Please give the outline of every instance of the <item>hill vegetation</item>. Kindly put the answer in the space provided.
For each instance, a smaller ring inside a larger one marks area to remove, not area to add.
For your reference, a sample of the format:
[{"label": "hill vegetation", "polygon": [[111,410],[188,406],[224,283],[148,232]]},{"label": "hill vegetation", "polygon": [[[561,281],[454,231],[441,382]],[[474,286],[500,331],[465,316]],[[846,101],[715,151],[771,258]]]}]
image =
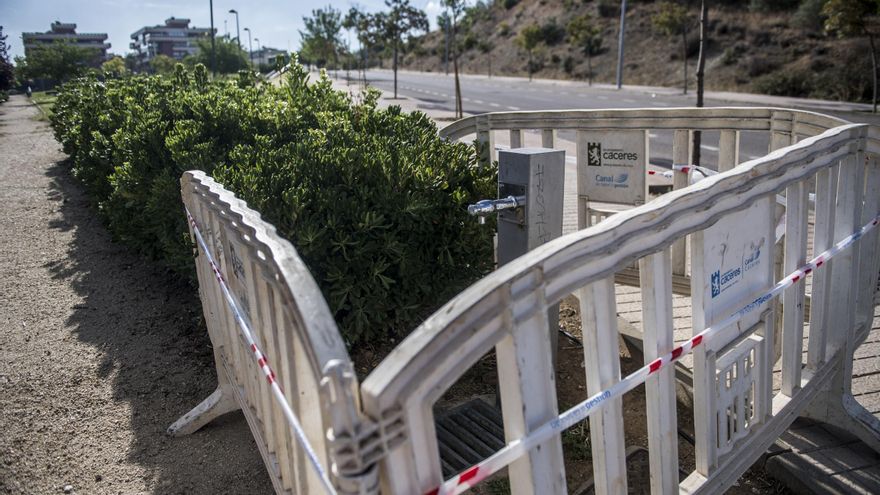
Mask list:
[{"label": "hill vegetation", "polygon": [[[870,102],[872,97],[872,68],[870,34],[875,15],[856,19],[864,21],[856,30],[828,30],[826,3],[867,8],[874,15],[880,7],[874,0],[716,0],[709,3],[706,87],[711,90],[729,90],[826,99]],[[615,0],[481,0],[467,10],[458,27],[459,70],[466,73],[591,80],[603,83],[615,83],[620,2]],[[689,90],[693,90],[699,46],[699,1],[663,2],[630,0],[626,17],[624,84],[684,87],[684,62],[686,58]],[[443,31],[436,30],[412,41],[400,65],[408,69],[438,72],[445,70],[446,39]],[[669,18],[682,13],[682,19]]]}]

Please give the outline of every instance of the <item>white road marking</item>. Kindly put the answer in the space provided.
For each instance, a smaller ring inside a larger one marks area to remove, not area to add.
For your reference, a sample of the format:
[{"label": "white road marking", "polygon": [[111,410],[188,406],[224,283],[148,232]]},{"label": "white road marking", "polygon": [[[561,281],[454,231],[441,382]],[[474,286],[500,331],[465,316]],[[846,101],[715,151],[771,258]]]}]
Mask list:
[{"label": "white road marking", "polygon": [[606,96],[598,95],[596,98],[600,100],[604,100],[602,101],[609,99]]},{"label": "white road marking", "polygon": [[623,101],[623,102],[631,104],[636,103],[636,100],[625,98],[621,100]]},{"label": "white road marking", "polygon": [[520,110],[520,108],[519,107],[511,106],[506,107],[511,110],[516,111]]},{"label": "white road marking", "polygon": [[474,103],[479,104],[484,104],[484,101],[480,100],[474,100]]},{"label": "white road marking", "polygon": [[496,103],[492,102],[493,103],[489,103],[490,106],[495,107],[500,107],[500,105]]},{"label": "white road marking", "polygon": [[715,151],[715,152],[719,151],[719,148],[714,146],[709,145],[701,144],[701,148],[704,149],[711,151]]}]

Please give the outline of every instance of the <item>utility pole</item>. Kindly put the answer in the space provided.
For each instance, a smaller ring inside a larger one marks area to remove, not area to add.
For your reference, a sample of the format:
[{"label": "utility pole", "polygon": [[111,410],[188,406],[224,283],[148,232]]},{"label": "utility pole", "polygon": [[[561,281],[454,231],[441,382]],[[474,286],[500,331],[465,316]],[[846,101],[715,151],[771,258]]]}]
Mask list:
[{"label": "utility pole", "polygon": [[624,43],[625,37],[625,26],[626,4],[626,0],[621,1],[620,25],[619,32],[618,55],[616,82],[618,90],[622,88],[623,64]]},{"label": "utility pole", "polygon": [[[700,30],[700,45],[696,78],[697,76],[697,96],[696,107],[704,107],[704,78],[707,36],[708,13],[708,8],[705,0],[701,0]],[[701,131],[695,131],[693,137],[693,161],[694,165],[700,165],[701,139]]]},{"label": "utility pole", "polygon": [[213,8],[213,0],[209,0],[210,18],[210,26],[211,48],[211,62],[212,74],[216,79],[216,59],[215,36],[214,31]]}]

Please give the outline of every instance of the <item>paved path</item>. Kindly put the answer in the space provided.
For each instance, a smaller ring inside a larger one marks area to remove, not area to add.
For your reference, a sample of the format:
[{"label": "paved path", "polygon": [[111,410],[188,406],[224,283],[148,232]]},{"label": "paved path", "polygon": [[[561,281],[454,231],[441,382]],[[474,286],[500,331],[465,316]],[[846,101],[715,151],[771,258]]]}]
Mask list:
[{"label": "paved path", "polygon": [[68,484],[73,493],[122,494],[149,493],[271,493],[271,484],[242,414],[233,413],[188,438],[172,439],[163,434],[168,425],[215,389],[216,381],[211,354],[194,289],[171,281],[166,269],[111,241],[93,209],[60,160],[64,158],[46,123],[36,120],[39,111],[23,97],[15,96],[0,107],[0,286],[0,493],[23,494],[61,493]]}]

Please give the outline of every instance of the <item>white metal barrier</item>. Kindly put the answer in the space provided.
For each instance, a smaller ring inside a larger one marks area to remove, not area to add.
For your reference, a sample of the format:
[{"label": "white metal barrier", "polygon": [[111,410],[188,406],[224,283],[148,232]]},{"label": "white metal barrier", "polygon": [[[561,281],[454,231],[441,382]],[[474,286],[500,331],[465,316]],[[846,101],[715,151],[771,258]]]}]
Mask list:
[{"label": "white metal barrier", "polygon": [[[880,211],[880,129],[865,125],[833,126],[835,119],[789,111],[789,131],[799,142],[551,242],[500,268],[447,303],[403,341],[358,387],[336,327],[314,283],[292,247],[240,201],[199,172],[189,172],[182,178],[184,202],[218,266],[216,278],[204,252],[197,257],[201,295],[218,365],[219,391],[172,427],[176,433],[189,433],[237,404],[243,407],[278,492],[319,493],[322,485],[303,448],[293,436],[273,390],[240,338],[241,330],[220,289],[224,279],[253,332],[254,340],[273,366],[284,396],[337,490],[348,493],[458,493],[507,464],[513,493],[566,493],[560,431],[589,416],[596,493],[626,493],[621,395],[645,382],[652,492],[714,493],[731,485],[800,414],[842,425],[880,451],[880,423],[851,398],[852,354],[872,326],[874,286],[880,266],[876,225]],[[441,476],[433,405],[478,359],[493,348],[496,352],[507,448],[445,483]],[[587,389],[583,403],[559,416],[546,312],[571,293],[578,293],[583,329]],[[644,328],[645,368],[621,378],[613,275],[635,262],[639,262]],[[676,438],[677,418],[672,362],[693,351],[696,469],[680,484]],[[672,307],[675,246],[691,235],[693,338],[677,348],[672,339]],[[665,124],[677,129],[758,126],[743,116],[721,118],[712,110],[688,110],[689,118]],[[786,193],[788,234],[783,249],[784,277],[773,271],[776,194]],[[774,335],[782,336],[782,387],[773,393]],[[810,190],[816,191],[813,245],[808,245],[807,201]],[[812,276],[812,310],[805,326],[803,308],[807,277]],[[767,117],[768,131],[781,110],[733,109]],[[606,128],[627,120],[610,111],[596,126]],[[720,249],[739,256],[739,264],[719,254]],[[807,339],[806,362],[800,351]]]}]

